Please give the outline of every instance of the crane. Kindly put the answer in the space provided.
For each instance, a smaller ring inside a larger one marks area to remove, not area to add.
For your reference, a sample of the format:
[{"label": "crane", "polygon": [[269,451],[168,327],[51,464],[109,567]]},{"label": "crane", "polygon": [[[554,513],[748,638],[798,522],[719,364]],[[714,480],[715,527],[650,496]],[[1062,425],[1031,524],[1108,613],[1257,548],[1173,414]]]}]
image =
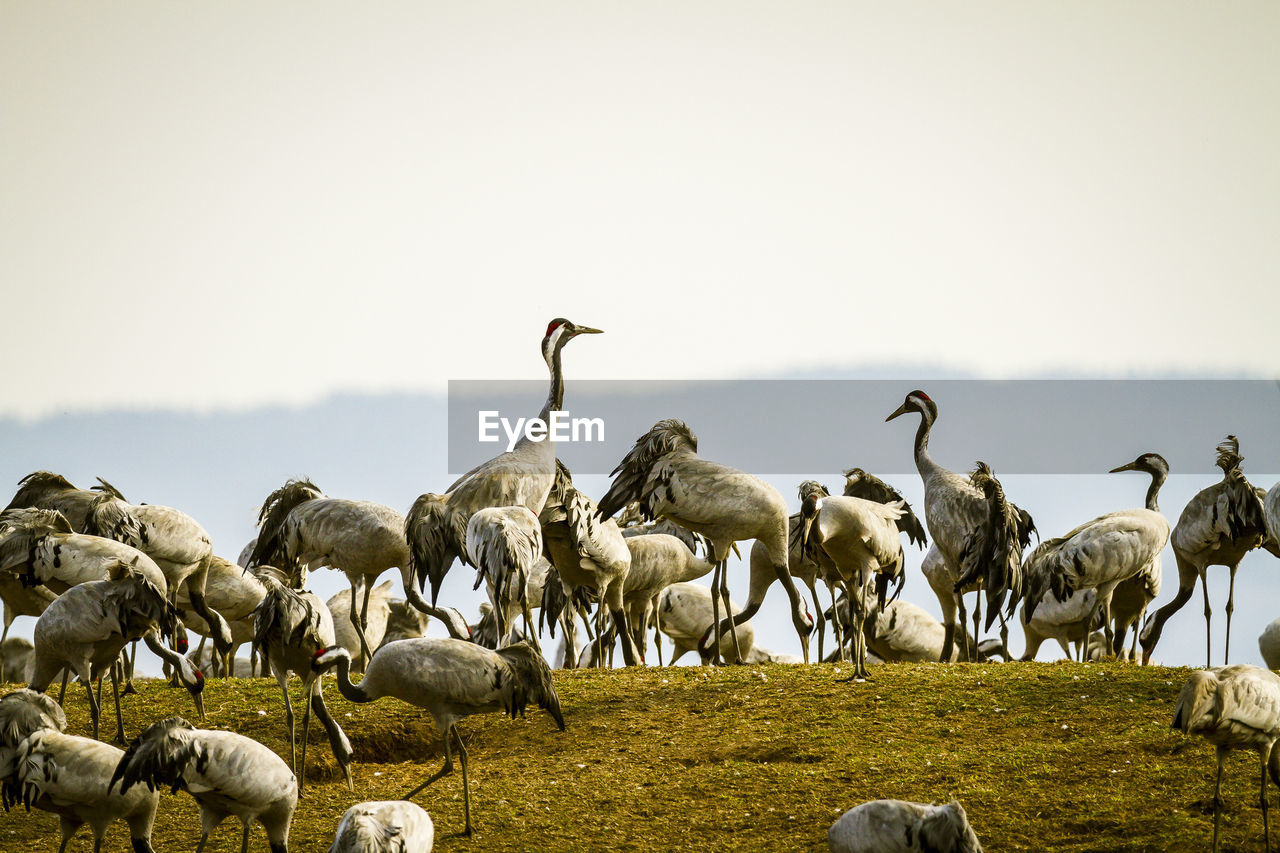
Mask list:
[{"label": "crane", "polygon": [[418,638],[396,641],[380,648],[369,663],[361,682],[353,684],[350,679],[351,654],[340,646],[319,651],[311,664],[317,673],[336,667],[339,689],[350,702],[366,703],[388,695],[430,712],[444,741],[445,762],[441,769],[403,797],[408,800],[440,778],[453,771],[450,737],[456,743],[462,768],[464,792],[465,836],[472,833],[466,748],[457,730],[456,722],[472,714],[501,710],[513,717],[524,712],[527,705],[533,703],[550,713],[561,731],[566,728],[548,664],[532,647],[522,642],[496,651],[453,639]]},{"label": "crane", "polygon": [[[962,556],[979,526],[991,521],[992,508],[986,492],[969,479],[935,462],[928,449],[930,433],[938,415],[938,405],[924,392],[917,389],[907,395],[902,405],[886,418],[886,423],[912,411],[921,416],[914,443],[913,454],[915,463],[924,485],[926,524],[950,577],[957,583],[966,573],[962,565]],[[998,529],[1008,539],[1000,549],[1011,556],[1020,556],[1034,527],[1030,516],[1011,504],[1021,521],[1016,531],[1006,528]],[[948,636],[943,649],[949,661],[956,624],[954,615],[949,615],[945,622]],[[965,589],[955,589],[955,606],[959,611],[959,621],[962,627],[966,620],[963,596]],[[1009,590],[987,589],[989,603],[1003,597]],[[987,549],[996,549],[997,543],[988,541]],[[969,653],[967,640],[963,645],[967,657]],[[988,622],[994,609],[989,607]]]},{"label": "crane", "polygon": [[[659,421],[639,439],[612,472],[613,484],[599,504],[598,516],[607,519],[631,502],[640,501],[646,519],[665,517],[709,540],[715,569],[712,583],[717,651],[723,629],[718,615],[720,598],[728,603],[727,563],[731,548],[737,541],[748,539],[762,540],[768,549],[771,562],[790,599],[793,624],[799,636],[805,660],[808,661],[808,637],[814,625],[797,590],[788,567],[788,514],[785,502],[775,488],[751,474],[699,457],[697,438],[684,421],[672,418]],[[735,627],[730,619],[728,629],[736,635]]]},{"label": "crane", "polygon": [[[456,557],[468,559],[465,539],[467,524],[472,514],[484,507],[524,506],[536,515],[540,513],[552,486],[555,475],[555,443],[551,440],[532,440],[526,433],[512,450],[502,453],[467,472],[450,486],[446,494],[425,493],[416,500],[408,515],[404,530],[410,546],[413,571],[420,584],[430,581],[432,604],[436,602],[441,582]],[[550,384],[547,398],[538,418],[548,424],[552,412],[563,410],[564,386],[561,351],[569,341],[583,334],[600,334],[601,330],[576,324],[559,316],[549,323],[541,344],[541,352],[550,374]],[[421,609],[420,599],[410,597],[410,601]]]},{"label": "crane", "polygon": [[344,814],[328,853],[430,853],[434,843],[434,825],[428,813],[416,804],[403,800],[389,801],[368,801],[353,805]]},{"label": "crane", "polygon": [[493,609],[499,644],[507,638],[507,607],[509,602],[517,602],[524,616],[525,630],[536,650],[538,645],[527,596],[529,580],[542,553],[542,535],[537,515],[524,506],[485,507],[472,514],[467,526],[466,543],[469,560],[477,569],[476,587],[485,582]]},{"label": "crane", "polygon": [[982,847],[968,820],[964,809],[958,801],[939,806],[896,800],[874,800],[847,810],[828,830],[827,836],[830,853],[982,853]]},{"label": "crane", "polygon": [[118,783],[122,794],[137,784],[154,791],[161,786],[187,790],[199,805],[201,817],[201,837],[195,853],[202,853],[213,829],[229,816],[236,816],[243,825],[241,853],[247,853],[251,825],[256,819],[267,832],[271,853],[287,853],[289,833],[298,797],[298,782],[284,761],[267,747],[253,739],[230,731],[197,729],[182,717],[170,717],[152,724],[130,744],[111,775],[108,791]]},{"label": "crane", "polygon": [[1240,468],[1239,443],[1235,436],[1229,435],[1217,446],[1216,464],[1223,472],[1223,479],[1196,494],[1183,509],[1170,537],[1179,574],[1179,585],[1174,599],[1158,609],[1143,628],[1140,636],[1145,660],[1149,660],[1166,622],[1191,598],[1197,578],[1201,582],[1206,626],[1206,666],[1211,665],[1211,613],[1207,585],[1207,567],[1214,565],[1227,566],[1230,573],[1230,585],[1226,609],[1227,631],[1223,662],[1229,662],[1230,628],[1234,605],[1234,581],[1240,562],[1247,553],[1256,548],[1269,546],[1280,557],[1280,552],[1267,534],[1262,495],[1248,482]]}]

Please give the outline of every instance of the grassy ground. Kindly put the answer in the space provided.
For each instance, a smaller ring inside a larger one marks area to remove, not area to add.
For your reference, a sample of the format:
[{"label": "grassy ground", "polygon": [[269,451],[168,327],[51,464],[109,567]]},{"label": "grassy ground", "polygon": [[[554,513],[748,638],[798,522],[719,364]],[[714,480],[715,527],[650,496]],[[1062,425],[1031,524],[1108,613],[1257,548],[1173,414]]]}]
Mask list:
[{"label": "grassy ground", "polygon": [[[832,665],[651,669],[556,673],[568,730],[561,734],[541,711],[515,722],[497,714],[474,717],[460,725],[470,752],[475,836],[455,836],[463,825],[460,773],[441,780],[416,798],[437,823],[437,851],[599,850],[823,850],[828,825],[848,807],[869,799],[890,797],[929,802],[960,798],[987,850],[1206,850],[1212,833],[1213,748],[1170,729],[1174,701],[1188,671],[1121,664],[1065,664],[881,665],[870,683],[841,684]],[[345,790],[319,726],[313,726],[305,791],[293,826],[291,850],[325,851],[343,811],[356,801],[397,798],[438,767],[443,757],[430,717],[393,699],[352,706],[329,684],[325,695],[356,749],[355,793]],[[206,691],[207,727],[226,727],[258,739],[288,757],[281,702],[274,682],[259,680],[211,681]],[[1228,761],[1224,785],[1223,849],[1263,849],[1255,755],[1241,752]],[[154,840],[157,851],[193,850],[199,834],[195,803],[187,794],[163,795]],[[124,701],[128,736],[161,715],[194,715],[187,693],[152,682]],[[56,850],[57,822],[50,814],[15,812],[0,818],[0,851]],[[89,732],[85,696],[75,689],[68,694],[69,732]],[[238,851],[239,825],[227,822],[216,832],[208,851]],[[126,827],[118,823],[109,834],[109,849],[127,849]],[[92,849],[86,827],[70,849]],[[259,827],[251,847],[267,849]]]}]

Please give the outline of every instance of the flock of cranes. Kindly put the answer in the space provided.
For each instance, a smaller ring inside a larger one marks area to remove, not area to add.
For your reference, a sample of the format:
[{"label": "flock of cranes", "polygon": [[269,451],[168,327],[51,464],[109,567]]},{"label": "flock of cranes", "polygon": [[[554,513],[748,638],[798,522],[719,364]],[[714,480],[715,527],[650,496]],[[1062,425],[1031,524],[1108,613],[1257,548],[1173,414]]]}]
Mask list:
[{"label": "flock of cranes", "polygon": [[[1020,605],[1029,658],[1044,639],[1077,644],[1079,656],[1123,655],[1129,629],[1148,663],[1168,619],[1191,598],[1197,576],[1204,592],[1207,666],[1211,613],[1205,576],[1211,564],[1231,570],[1224,655],[1229,655],[1236,569],[1246,552],[1262,547],[1279,556],[1280,485],[1266,493],[1247,482],[1233,435],[1217,447],[1223,480],[1193,497],[1172,529],[1157,503],[1170,466],[1155,452],[1113,469],[1151,475],[1144,506],[1107,513],[1028,549],[1037,533],[1031,514],[1009,501],[990,466],[980,461],[969,475],[945,469],[928,452],[939,406],[917,389],[886,420],[918,414],[913,456],[924,487],[924,524],[895,488],[860,469],[849,469],[841,496],[810,480],[799,485],[799,513],[766,481],[701,456],[694,432],[679,419],[660,420],[622,457],[599,504],[577,488],[551,442],[522,438],[513,448],[466,473],[443,494],[422,493],[406,515],[376,502],[327,497],[309,480],[290,480],[262,501],[258,535],[235,564],[214,555],[209,536],[195,520],[171,507],[130,503],[107,481],[85,490],[50,472],[31,473],[0,516],[0,594],[5,604],[5,635],[15,615],[37,616],[28,687],[0,698],[0,784],[6,805],[19,802],[60,814],[63,850],[78,826],[90,823],[98,850],[110,821],[128,821],[135,851],[149,850],[158,787],[186,788],[201,805],[201,848],[226,816],[241,819],[246,851],[253,821],[264,825],[272,851],[284,851],[303,779],[310,717],[318,717],[349,787],[355,755],[345,732],[325,706],[321,677],[333,670],[341,694],[356,703],[390,696],[430,712],[444,742],[445,764],[405,797],[406,801],[453,770],[455,746],[462,771],[466,835],[472,832],[468,755],[457,725],[467,715],[499,710],[515,716],[534,704],[565,726],[551,671],[539,647],[540,626],[564,632],[566,666],[601,663],[619,645],[625,666],[642,665],[648,627],[672,637],[676,658],[695,649],[705,663],[780,659],[757,646],[749,621],[776,580],[784,587],[805,664],[815,628],[821,658],[830,622],[836,658],[853,660],[853,681],[869,678],[868,659],[941,661],[1009,657],[1009,624]],[[111,680],[119,743],[126,741],[119,695],[131,689],[129,644],[141,640],[162,658],[203,719],[204,674],[186,655],[186,627],[212,641],[209,669],[235,672],[234,648],[251,641],[256,670],[273,674],[283,693],[290,761],[236,733],[200,730],[180,717],[155,721],[123,751],[99,742],[102,678]],[[1174,727],[1206,737],[1224,751],[1245,746],[1261,754],[1264,823],[1267,771],[1280,783],[1280,677],[1253,666],[1196,672],[1178,701]],[[830,831],[832,849],[870,849],[869,826],[898,826],[923,849],[932,832],[955,836],[926,849],[980,849],[959,803],[937,808],[881,800],[850,811]],[[353,806],[339,827],[333,850],[376,850],[379,838],[428,850],[435,831],[428,815],[405,801]],[[456,560],[474,568],[489,597],[488,616],[473,628],[457,609],[438,604],[441,582]],[[600,331],[556,318],[541,341],[551,383],[541,418],[564,407],[562,351],[571,339]],[[898,596],[905,574],[904,537],[927,552],[922,570],[939,599],[943,624]],[[73,674],[87,691],[95,739],[68,735],[61,703]],[[750,539],[748,604],[741,609],[729,599],[729,555]],[[1179,572],[1178,595],[1142,623],[1160,588],[1160,553],[1171,540]],[[351,589],[326,603],[305,589],[308,573],[324,566],[345,573]],[[302,680],[303,732],[299,759],[289,675]],[[377,580],[388,570],[399,570],[405,603]],[[425,638],[426,617],[439,619],[450,638]],[[818,604],[819,583],[832,592],[829,610]],[[592,639],[578,655],[579,620]],[[976,591],[971,632],[964,595]],[[44,692],[62,674],[59,703]],[[999,622],[999,640],[979,640]],[[688,582],[710,574],[710,589]],[[812,612],[796,581],[810,592]]]}]

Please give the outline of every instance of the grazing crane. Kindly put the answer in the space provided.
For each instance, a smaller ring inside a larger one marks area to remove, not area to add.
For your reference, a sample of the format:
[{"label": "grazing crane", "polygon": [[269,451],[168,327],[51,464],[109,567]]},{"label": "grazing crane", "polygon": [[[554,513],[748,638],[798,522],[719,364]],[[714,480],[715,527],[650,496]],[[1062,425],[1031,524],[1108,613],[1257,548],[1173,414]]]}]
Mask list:
[{"label": "grazing crane", "polygon": [[29,682],[34,666],[34,647],[30,641],[21,637],[13,637],[0,642],[0,683],[8,680],[12,683]]},{"label": "grazing crane", "polygon": [[[371,586],[386,569],[399,568],[406,594],[412,602],[418,594],[411,575],[409,546],[405,538],[405,517],[392,508],[374,502],[326,497],[310,480],[290,480],[266,497],[259,516],[260,533],[248,561],[249,566],[268,565],[287,570],[301,587],[305,581],[303,572],[326,566],[344,572],[351,586],[349,620],[359,638],[359,653],[366,662],[373,649],[364,634]],[[461,616],[422,602],[419,608],[443,620],[453,636],[466,640],[466,632],[458,633]]]},{"label": "grazing crane", "polygon": [[[26,586],[18,577],[0,570],[0,599],[3,603],[3,630],[0,634],[0,649],[4,648],[12,623],[20,616],[39,617],[51,602],[56,598],[56,594],[42,585],[32,587]],[[0,653],[0,682],[6,681],[6,657]],[[16,677],[15,681],[25,680]]]},{"label": "grazing crane", "polygon": [[1145,661],[1149,659],[1160,637],[1164,624],[1191,598],[1197,577],[1201,581],[1206,627],[1206,667],[1211,664],[1211,614],[1207,586],[1207,568],[1212,565],[1225,565],[1230,571],[1230,585],[1226,611],[1227,629],[1224,662],[1229,662],[1230,627],[1234,605],[1234,582],[1239,563],[1249,551],[1268,544],[1263,504],[1258,492],[1247,480],[1239,467],[1241,460],[1237,438],[1229,435],[1218,446],[1216,464],[1223,470],[1223,479],[1196,494],[1184,508],[1172,532],[1171,540],[1179,574],[1179,587],[1174,599],[1156,611],[1142,631],[1141,638]]},{"label": "grazing crane", "polygon": [[[585,588],[594,590],[602,606],[608,609],[616,634],[621,638],[624,660],[629,667],[643,661],[643,652],[634,635],[643,632],[644,625],[630,625],[624,603],[624,596],[633,558],[627,541],[614,518],[602,519],[596,515],[597,506],[591,498],[574,487],[569,470],[557,459],[557,476],[539,518],[546,552],[559,577],[566,596],[571,596],[574,589]],[[571,616],[566,624],[573,625]]]},{"label": "grazing crane", "polygon": [[462,767],[466,824],[464,835],[472,835],[467,751],[456,728],[456,721],[473,714],[501,709],[513,717],[533,703],[550,713],[562,732],[565,726],[550,670],[542,656],[523,642],[496,651],[453,639],[420,638],[394,642],[379,649],[367,666],[363,681],[353,684],[350,679],[350,653],[339,646],[318,652],[311,666],[318,674],[336,666],[340,692],[351,702],[366,703],[388,695],[430,712],[444,741],[445,763],[441,769],[403,797],[407,800],[453,770],[450,736],[456,742]]},{"label": "grazing crane", "polygon": [[431,853],[434,842],[434,825],[428,813],[416,804],[403,800],[390,801],[368,801],[351,806],[344,814],[328,853]]},{"label": "grazing crane", "polygon": [[784,500],[774,487],[747,473],[700,457],[697,453],[697,438],[684,422],[674,418],[661,420],[639,439],[613,471],[614,481],[597,509],[601,519],[610,517],[632,501],[640,501],[645,518],[666,517],[711,542],[712,561],[715,565],[712,587],[717,651],[720,645],[720,636],[726,628],[737,636],[732,620],[723,627],[718,616],[720,599],[728,603],[727,563],[731,548],[738,540],[755,539],[765,542],[775,572],[790,597],[793,624],[799,636],[805,660],[808,661],[808,637],[815,626],[797,590],[788,567],[788,514]]},{"label": "grazing crane", "polygon": [[81,825],[88,823],[93,831],[95,853],[101,852],[106,831],[111,823],[121,819],[128,824],[133,853],[154,853],[150,840],[159,798],[159,792],[137,788],[127,793],[111,791],[107,786],[113,772],[124,753],[120,748],[94,740],[63,733],[54,728],[43,728],[29,735],[18,747],[14,782],[26,807],[35,807],[58,815],[61,833],[60,853],[66,850],[71,839]]},{"label": "grazing crane", "polygon": [[[261,659],[265,659],[281,690],[285,705],[290,741],[290,765],[297,775],[300,789],[305,785],[305,761],[311,714],[315,713],[325,729],[334,755],[351,790],[353,784],[350,767],[353,753],[348,738],[329,712],[323,698],[320,675],[311,667],[312,658],[318,652],[335,644],[334,622],[327,608],[313,592],[292,590],[264,571],[266,594],[255,612],[253,644]],[[302,755],[299,763],[296,745],[295,716],[288,690],[288,674],[296,672],[302,681],[305,706],[303,722]]]},{"label": "grazing crane", "polygon": [[298,783],[286,763],[270,749],[255,740],[230,731],[197,729],[180,716],[155,722],[130,744],[111,776],[108,790],[119,782],[122,794],[137,784],[154,791],[161,786],[187,790],[195,799],[201,811],[201,838],[195,853],[202,853],[212,831],[230,815],[239,818],[243,827],[241,853],[247,853],[251,824],[256,820],[265,828],[272,853],[287,853],[290,828],[298,797]]},{"label": "grazing crane", "polygon": [[[711,662],[712,653],[699,649],[699,641],[712,626],[713,613],[710,589],[699,584],[683,582],[665,587],[658,596],[656,611],[660,632],[671,639],[674,647],[668,665],[673,665],[688,651],[697,651],[704,665]],[[730,663],[738,664],[763,662],[755,656],[754,629],[749,621],[738,625],[738,649],[736,650],[730,637],[723,635],[720,656]],[[731,600],[727,608],[730,614],[737,614],[742,609]]]},{"label": "grazing crane", "polygon": [[805,481],[799,488],[802,505],[801,547],[807,555],[825,569],[829,578],[838,586],[842,586],[852,603],[853,621],[850,630],[854,663],[854,679],[867,679],[864,621],[867,615],[866,590],[874,575],[879,596],[877,603],[883,608],[885,590],[892,578],[901,578],[905,563],[898,525],[903,513],[900,504],[884,504],[858,497],[830,496],[824,487],[813,481]]},{"label": "grazing crane", "polygon": [[[487,507],[524,506],[537,516],[541,511],[555,479],[555,443],[551,440],[532,441],[526,432],[513,448],[474,468],[452,484],[445,495],[430,493],[420,495],[409,512],[404,530],[410,545],[413,571],[420,584],[430,580],[432,604],[436,602],[441,582],[456,557],[468,560],[465,538],[468,521],[477,510]],[[549,322],[541,347],[542,355],[550,373],[550,383],[547,399],[538,417],[544,423],[549,422],[552,412],[563,410],[564,385],[560,352],[569,341],[582,334],[600,334],[601,330],[578,325],[562,317]],[[420,599],[411,596],[409,601],[421,609]]]},{"label": "grazing crane", "polygon": [[[913,456],[924,485],[926,525],[953,583],[958,583],[967,573],[961,563],[967,545],[973,555],[975,531],[992,520],[992,503],[982,487],[974,484],[973,480],[943,467],[933,460],[928,448],[929,436],[938,414],[937,404],[923,391],[916,390],[907,395],[902,405],[885,419],[891,421],[909,412],[917,412],[922,417],[915,438]],[[1019,557],[1033,529],[1030,516],[1010,504],[1021,520],[1016,530],[1001,526],[991,531],[1006,538],[1003,544],[987,540],[985,551],[999,550],[1009,555],[1010,567],[1014,558]],[[955,632],[957,608],[962,638],[966,619],[963,597],[965,588],[955,590],[953,608],[942,602],[948,638],[944,645],[948,661]],[[999,601],[1010,590],[987,588],[988,602]],[[998,608],[989,606],[988,623]],[[970,567],[981,566],[981,561],[974,561]],[[968,641],[963,643],[968,658]],[[931,582],[936,592],[939,587]]]},{"label": "grazing crane", "polygon": [[525,629],[535,649],[539,649],[527,595],[529,580],[542,553],[542,534],[537,515],[524,506],[486,507],[473,513],[467,525],[466,545],[469,561],[477,570],[476,586],[483,582],[489,595],[500,643],[506,639],[508,629],[507,606],[509,602],[517,602],[524,617]]},{"label": "grazing crane", "polygon": [[[153,652],[175,668],[179,680],[192,696],[197,710],[203,719],[204,675],[184,657],[160,644],[157,632],[173,632],[177,624],[176,612],[160,589],[132,565],[118,563],[110,569],[109,580],[79,584],[58,597],[38,620],[34,630],[35,665],[30,688],[43,693],[55,676],[64,669],[78,676],[88,692],[95,739],[99,737],[100,708],[91,683],[114,663],[127,643],[141,638]],[[125,738],[119,702],[119,690],[113,671],[112,680],[117,722],[116,740],[123,743]]]},{"label": "grazing crane", "polygon": [[[233,658],[237,648],[252,637],[252,615],[266,594],[266,587],[253,572],[246,571],[240,566],[214,554],[209,561],[205,589],[206,603],[226,620],[231,634],[231,647],[220,663],[220,669],[228,670],[226,659]],[[204,637],[213,637],[213,630],[192,608],[188,591],[185,587],[178,592],[176,602],[179,612],[187,627]]]},{"label": "grazing crane", "polygon": [[179,590],[185,590],[192,610],[209,626],[216,649],[223,655],[231,651],[231,633],[225,619],[205,601],[206,581],[213,555],[211,538],[205,529],[189,515],[171,507],[149,504],[130,505],[114,489],[98,495],[89,505],[82,532],[120,540],[148,554],[165,575],[170,600],[175,601]]},{"label": "grazing crane", "polygon": [[827,834],[830,853],[981,853],[982,848],[961,804],[955,800],[941,807],[897,800],[874,800],[848,810],[832,824]]},{"label": "grazing crane", "polygon": [[[368,607],[365,612],[365,637],[370,647],[376,650],[383,642],[390,614],[393,582],[389,579],[371,589],[368,598]],[[354,629],[350,618],[351,596],[343,592],[339,592],[326,601],[325,605],[331,616],[335,635],[333,641],[327,645],[335,644],[350,649],[360,648],[360,640]],[[360,672],[363,668],[362,661],[355,660],[352,667]]]},{"label": "grazing crane", "polygon": [[389,602],[389,609],[386,629],[380,646],[401,639],[416,638],[426,636],[429,625],[429,617],[403,599],[394,599]]},{"label": "grazing crane", "polygon": [[[1131,470],[1144,471],[1153,477],[1144,508],[1115,511],[1086,522],[1061,537],[1045,540],[1028,555],[1025,566],[1027,589],[1024,611],[1028,620],[1033,619],[1036,608],[1050,590],[1058,601],[1064,601],[1078,590],[1096,588],[1097,594],[1085,623],[1091,631],[1096,613],[1101,611],[1108,652],[1118,655],[1120,650],[1112,626],[1111,600],[1113,592],[1120,583],[1144,571],[1155,561],[1169,539],[1169,523],[1158,509],[1158,493],[1168,476],[1169,466],[1159,454],[1145,453],[1131,463],[1112,469],[1112,473]],[[1084,660],[1085,651],[1082,647],[1080,660]]]},{"label": "grazing crane", "polygon": [[1280,735],[1280,675],[1246,664],[1193,672],[1179,695],[1172,726],[1186,734],[1201,735],[1216,747],[1217,773],[1215,786],[1213,851],[1217,852],[1221,809],[1220,790],[1224,760],[1231,749],[1239,748],[1251,749],[1259,753],[1261,772],[1260,804],[1263,816],[1265,846],[1270,851],[1266,788],[1268,771],[1276,783],[1280,786],[1280,755],[1273,748]]}]

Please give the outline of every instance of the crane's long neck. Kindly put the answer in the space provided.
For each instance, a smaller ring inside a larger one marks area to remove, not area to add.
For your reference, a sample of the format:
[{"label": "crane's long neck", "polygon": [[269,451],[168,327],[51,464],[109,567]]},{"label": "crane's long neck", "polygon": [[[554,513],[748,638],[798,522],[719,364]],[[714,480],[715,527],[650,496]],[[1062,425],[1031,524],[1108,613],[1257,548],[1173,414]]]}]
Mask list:
[{"label": "crane's long neck", "polygon": [[545,422],[549,421],[550,413],[561,409],[563,405],[564,388],[561,357],[561,348],[558,341],[554,341],[549,348],[551,353],[545,355],[550,373],[549,389],[547,399],[540,414],[541,419]]},{"label": "crane's long neck", "polygon": [[934,416],[926,409],[921,411],[921,421],[915,437],[914,448],[914,456],[918,471],[925,479],[937,467],[928,450],[929,435],[934,422]]},{"label": "crane's long neck", "polygon": [[350,655],[344,652],[338,656],[335,675],[340,692],[349,701],[357,703],[365,703],[373,701],[376,697],[363,688],[364,679],[359,683],[353,683],[350,678]]},{"label": "crane's long neck", "polygon": [[1158,499],[1158,493],[1166,481],[1168,476],[1167,472],[1156,470],[1151,472],[1152,482],[1147,492],[1145,505],[1148,510],[1159,512]]}]

